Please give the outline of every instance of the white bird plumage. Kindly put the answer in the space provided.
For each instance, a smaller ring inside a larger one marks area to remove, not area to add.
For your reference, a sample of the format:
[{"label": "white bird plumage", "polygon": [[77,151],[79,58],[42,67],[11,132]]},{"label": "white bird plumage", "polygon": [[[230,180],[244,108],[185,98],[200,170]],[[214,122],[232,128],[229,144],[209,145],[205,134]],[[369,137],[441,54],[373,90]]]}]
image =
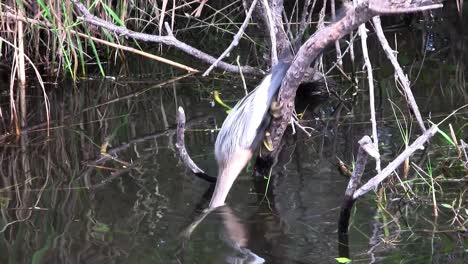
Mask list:
[{"label": "white bird plumage", "polygon": [[269,112],[270,106],[279,88],[289,66],[289,63],[279,63],[273,67],[272,73],[266,76],[258,86],[241,100],[235,106],[225,120],[218,135],[215,145],[215,155],[218,165],[218,177],[215,189],[210,205],[211,208],[223,205],[227,195],[234,181],[250,159],[253,153],[257,148],[264,136],[265,131],[270,119]]}]

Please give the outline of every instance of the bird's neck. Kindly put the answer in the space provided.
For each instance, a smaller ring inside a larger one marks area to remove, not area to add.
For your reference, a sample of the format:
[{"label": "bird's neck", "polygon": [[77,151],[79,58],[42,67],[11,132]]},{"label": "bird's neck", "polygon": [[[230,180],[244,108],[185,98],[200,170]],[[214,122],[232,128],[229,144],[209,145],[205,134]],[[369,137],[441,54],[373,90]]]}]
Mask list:
[{"label": "bird's neck", "polygon": [[235,180],[246,165],[252,156],[253,152],[248,149],[236,151],[227,163],[223,164],[218,164],[219,168],[218,176],[215,188],[209,207],[212,208],[218,207],[224,205],[227,196]]}]

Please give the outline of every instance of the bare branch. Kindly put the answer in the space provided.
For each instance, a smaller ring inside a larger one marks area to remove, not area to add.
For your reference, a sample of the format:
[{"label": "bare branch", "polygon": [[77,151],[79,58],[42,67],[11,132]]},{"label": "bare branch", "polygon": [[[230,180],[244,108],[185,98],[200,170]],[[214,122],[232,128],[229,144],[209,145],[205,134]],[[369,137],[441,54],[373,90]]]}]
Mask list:
[{"label": "bare branch", "polygon": [[[340,44],[338,39],[336,42],[335,40],[335,47],[337,60],[337,64],[342,68],[343,67],[343,63],[341,49]],[[336,11],[335,0],[331,0],[331,9],[332,21],[335,21],[336,19]]]},{"label": "bare branch", "polygon": [[[379,14],[377,7],[386,5],[378,5],[378,0],[360,0],[355,7],[350,7],[342,18],[329,26],[319,30],[306,41],[299,50],[283,81],[279,92],[278,99],[279,104],[283,106],[281,110],[281,118],[273,119],[270,125],[269,129],[273,144],[274,149],[278,149],[277,148],[291,117],[294,106],[294,99],[297,89],[303,78],[306,70],[309,66],[322,52],[327,46],[351,32],[363,23],[367,22],[374,16]],[[433,4],[435,1],[428,0],[414,1],[411,4],[406,6],[417,7],[418,4],[435,8],[443,6],[438,4]],[[374,9],[369,9],[369,1],[372,1]],[[382,0],[383,3],[387,3],[390,0]],[[401,12],[405,12],[409,9],[402,9]]]},{"label": "bare branch", "polygon": [[424,144],[436,133],[438,129],[438,125],[433,125],[432,127],[419,137],[406,149],[396,158],[391,162],[379,173],[358,189],[353,195],[353,199],[355,200],[365,194],[372,189],[376,187],[384,180],[408,158],[416,151],[424,148]]},{"label": "bare branch", "polygon": [[397,59],[384,34],[380,21],[380,17],[377,16],[373,18],[373,22],[377,36],[386,55],[392,64],[394,68],[399,80],[403,87],[408,103],[413,111],[420,127],[423,132],[425,132],[426,128],[422,119],[422,117],[410,87],[410,83],[407,77],[404,73],[400,65],[399,64]]},{"label": "bare branch", "polygon": [[[108,30],[121,36],[132,38],[147,42],[161,43],[170,46],[172,46],[188,54],[208,63],[214,63],[217,59],[185,43],[180,41],[169,33],[167,36],[159,36],[136,32],[120,26],[117,26],[109,22],[92,15],[84,5],[78,0],[72,0],[75,7],[83,16],[81,19],[88,23]],[[243,73],[262,75],[262,71],[256,68],[249,66],[244,66],[240,69],[237,66],[223,62],[219,62],[217,67],[226,71],[238,73],[241,69]]]},{"label": "bare branch", "polygon": [[369,136],[364,136],[359,142],[359,148],[355,168],[353,171],[351,178],[346,189],[345,195],[345,199],[352,199],[353,195],[355,192],[361,180],[364,171],[368,156],[369,152],[368,150],[373,148],[373,143]]},{"label": "bare branch", "polygon": [[382,14],[386,14],[407,13],[424,11],[432,9],[442,8],[443,5],[440,3],[433,4],[437,1],[429,0],[369,0],[369,9],[377,13]]},{"label": "bare branch", "polygon": [[366,150],[373,145],[372,141],[369,136],[364,136],[359,142],[360,147],[359,148],[355,168],[352,174],[346,189],[345,194],[340,210],[340,215],[338,223],[339,252],[339,256],[349,257],[348,238],[349,221],[354,203],[353,195],[357,188],[361,180],[365,167],[367,160],[368,154]]},{"label": "bare branch", "polygon": [[356,28],[361,24],[368,20],[376,14],[367,8],[367,3],[365,3],[349,9],[344,17],[331,25],[323,28],[319,30],[305,42],[299,50],[282,83],[278,97],[279,104],[283,106],[281,118],[273,119],[270,125],[270,133],[272,138],[274,150],[278,147],[283,134],[291,117],[294,106],[294,99],[297,89],[303,78],[306,70],[309,66],[321,53],[329,44],[333,43]]},{"label": "bare branch", "polygon": [[[274,23],[270,23],[269,15],[267,14],[267,10],[264,4],[257,3],[257,7],[252,17],[258,24],[259,29],[263,31],[263,33],[271,35],[274,34],[276,39],[276,47],[271,47],[276,49],[277,54],[282,54],[289,49],[291,44],[283,27],[282,13],[284,9],[283,4],[283,0],[268,0],[269,7],[271,11],[271,17]],[[244,9],[248,10],[247,9],[251,4],[253,0],[243,0]],[[275,30],[271,33],[271,27]]]},{"label": "bare branch", "polygon": [[[367,45],[367,30],[365,24],[361,24],[358,31],[361,38],[361,46],[366,69],[369,89],[369,104],[372,128],[372,137],[375,150],[379,153],[378,146],[379,146],[378,141],[378,136],[376,116],[375,105],[375,99],[373,71],[368,52]],[[381,171],[380,155],[377,155],[376,162],[376,171],[379,172]]]},{"label": "bare branch", "polygon": [[276,65],[278,62],[277,47],[275,30],[274,29],[275,26],[271,10],[267,0],[262,0],[265,8],[268,21],[269,30],[270,34],[271,46],[271,59],[272,65]]},{"label": "bare branch", "polygon": [[[67,29],[67,32],[78,35],[80,37],[84,38],[88,38],[96,42],[100,43],[104,45],[123,50],[143,56],[150,59],[165,63],[178,68],[192,72],[198,72],[198,70],[192,68],[182,64],[169,60],[165,58],[142,51],[138,49],[111,42],[104,40],[85,34],[76,31],[71,29]],[[38,25],[50,28],[54,25],[40,21],[26,17],[27,16],[20,17],[10,11],[5,11],[0,14],[6,17],[29,23],[34,25]]]}]

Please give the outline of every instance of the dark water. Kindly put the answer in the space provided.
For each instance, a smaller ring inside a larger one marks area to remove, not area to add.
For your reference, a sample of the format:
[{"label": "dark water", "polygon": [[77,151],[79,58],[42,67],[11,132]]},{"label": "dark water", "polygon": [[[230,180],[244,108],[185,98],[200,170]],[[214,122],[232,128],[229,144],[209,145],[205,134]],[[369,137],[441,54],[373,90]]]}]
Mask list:
[{"label": "dark water", "polygon": [[[310,138],[301,133],[289,135],[269,184],[250,177],[252,164],[241,174],[228,198],[228,207],[203,215],[209,199],[209,184],[193,176],[179,160],[175,150],[175,113],[178,106],[183,106],[187,114],[186,144],[189,152],[197,164],[214,176],[216,172],[213,150],[216,133],[226,115],[220,106],[211,106],[210,91],[221,89],[223,98],[232,106],[243,94],[241,83],[235,76],[215,75],[210,78],[186,77],[170,81],[183,75],[140,60],[128,61],[131,71],[109,70],[116,79],[82,79],[76,87],[70,82],[62,82],[49,90],[52,122],[49,130],[39,122],[45,120],[44,103],[38,88],[30,87],[37,96],[30,96],[30,130],[19,137],[2,136],[0,197],[1,203],[0,263],[335,263],[338,256],[337,225],[340,207],[348,180],[337,168],[337,158],[351,165],[357,152],[357,142],[362,136],[371,134],[365,80],[360,80],[360,91],[352,111],[343,111],[340,117],[332,114],[337,108],[337,102],[326,102],[313,113],[307,112],[308,124],[317,128]],[[353,213],[349,241],[351,257],[356,263],[468,263],[466,231],[468,212],[460,210],[457,218],[452,209],[440,207],[438,219],[433,216],[431,195],[426,191],[430,178],[419,175],[413,170],[408,181],[419,194],[408,198],[399,186],[400,194],[388,193],[383,208],[378,206],[372,192],[360,200]],[[424,30],[400,30],[394,35],[402,39],[399,57],[414,82],[413,89],[424,118],[439,121],[453,110],[467,103],[465,37],[442,33],[445,29],[435,28],[435,51],[423,54]],[[381,149],[385,165],[405,148],[389,100],[407,112],[404,100],[394,87],[393,73],[382,52],[376,48],[371,49],[379,95],[378,112]],[[425,155],[417,154],[412,161],[425,168],[429,159],[436,175],[458,181],[439,181],[436,198],[439,204],[450,204],[455,201],[466,208],[468,192],[459,164],[444,172],[446,159],[453,161],[456,153],[437,135]],[[449,119],[459,138],[467,138],[467,110]],[[340,92],[353,87],[335,75]],[[373,175],[374,164],[369,162],[366,179]],[[106,143],[108,153],[112,158],[100,154]],[[415,122],[412,127],[414,140],[418,130]],[[448,122],[441,127],[447,131]],[[253,85],[259,80],[249,79]]]}]

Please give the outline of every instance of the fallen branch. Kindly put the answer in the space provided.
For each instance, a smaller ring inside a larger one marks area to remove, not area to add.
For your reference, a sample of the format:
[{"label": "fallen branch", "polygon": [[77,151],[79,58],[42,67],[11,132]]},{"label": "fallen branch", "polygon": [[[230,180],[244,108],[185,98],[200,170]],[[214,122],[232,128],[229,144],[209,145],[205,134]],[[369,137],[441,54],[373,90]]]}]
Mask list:
[{"label": "fallen branch", "polygon": [[376,153],[375,147],[371,139],[367,136],[363,137],[359,142],[360,146],[358,152],[356,165],[348,184],[340,211],[340,214],[338,224],[338,237],[339,243],[338,248],[340,257],[344,257],[349,258],[349,245],[348,247],[349,237],[348,231],[349,225],[349,221],[354,204],[357,199],[372,189],[376,188],[387,177],[410,156],[417,150],[423,148],[424,143],[428,141],[436,132],[438,128],[437,125],[434,125],[421,136],[410,146],[385,168],[378,174],[357,190],[356,190],[361,180],[367,160],[368,155],[374,156]]},{"label": "fallen branch", "polygon": [[371,190],[375,188],[384,180],[395,170],[408,158],[413,154],[416,150],[424,148],[424,144],[436,133],[438,129],[438,125],[434,124],[434,125],[418,138],[396,158],[385,167],[382,171],[372,178],[365,184],[358,189],[353,195],[354,201]]},{"label": "fallen branch", "polygon": [[[175,38],[171,31],[167,31],[167,36],[160,36],[147,34],[130,30],[124,27],[118,26],[92,15],[84,5],[78,0],[72,0],[73,3],[76,9],[82,16],[80,19],[87,23],[103,28],[121,36],[122,36],[148,42],[160,43],[172,46],[188,54],[208,63],[215,63],[217,59]],[[216,67],[217,67],[226,71],[238,73],[239,71],[250,74],[263,75],[262,71],[256,68],[249,66],[244,66],[239,69],[237,66],[220,61]]]},{"label": "fallen branch", "polygon": [[360,146],[357,157],[356,165],[346,190],[344,199],[341,207],[338,225],[339,251],[339,256],[349,258],[348,235],[349,221],[354,203],[359,198],[371,190],[376,188],[379,184],[389,176],[408,158],[416,151],[420,149],[424,149],[424,144],[432,138],[438,130],[438,126],[457,112],[466,107],[468,107],[468,105],[464,105],[453,112],[440,122],[434,125],[424,132],[424,134],[419,137],[396,158],[391,162],[379,173],[358,189],[357,187],[361,180],[362,175],[364,171],[368,155],[369,155],[375,158],[378,154],[371,140],[368,136],[363,137],[359,142]]}]

